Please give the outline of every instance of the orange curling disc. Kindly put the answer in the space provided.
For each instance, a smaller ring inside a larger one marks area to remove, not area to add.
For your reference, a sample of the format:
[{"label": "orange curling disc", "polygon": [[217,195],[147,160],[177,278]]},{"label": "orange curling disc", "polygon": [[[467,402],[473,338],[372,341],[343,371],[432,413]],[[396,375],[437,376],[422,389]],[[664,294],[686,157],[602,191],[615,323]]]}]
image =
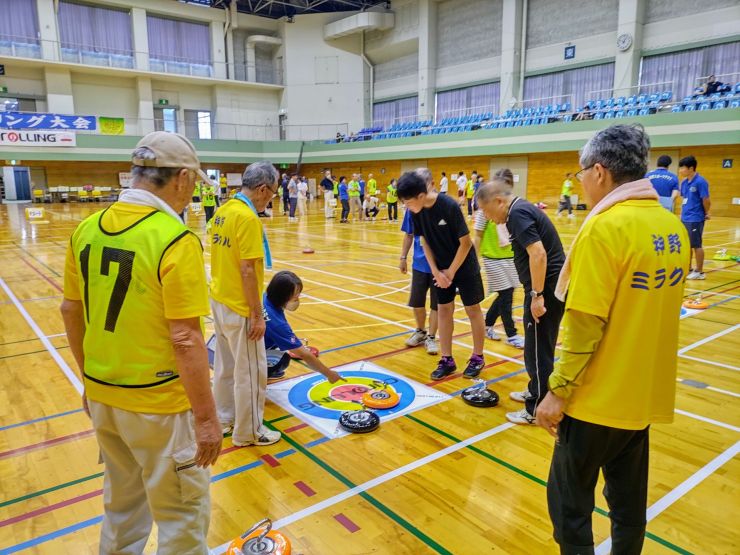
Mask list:
[{"label": "orange curling disc", "polygon": [[700,310],[708,309],[709,305],[707,302],[699,300],[687,300],[682,305],[684,308]]},{"label": "orange curling disc", "polygon": [[379,390],[369,391],[363,394],[362,398],[362,402],[366,407],[376,409],[387,409],[392,408],[399,404],[401,398],[393,389],[385,388]]},{"label": "orange curling disc", "polygon": [[226,555],[291,555],[291,545],[289,539],[279,531],[272,529],[272,523],[269,519],[265,519],[257,524],[241,536],[232,541],[226,551]]}]

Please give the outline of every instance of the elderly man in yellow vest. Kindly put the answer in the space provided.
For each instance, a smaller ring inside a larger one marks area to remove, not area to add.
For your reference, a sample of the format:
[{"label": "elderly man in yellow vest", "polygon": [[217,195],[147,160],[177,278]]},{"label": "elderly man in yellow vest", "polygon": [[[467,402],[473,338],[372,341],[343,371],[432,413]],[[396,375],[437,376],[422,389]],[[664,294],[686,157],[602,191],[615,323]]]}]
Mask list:
[{"label": "elderly man in yellow vest", "polygon": [[201,329],[201,318],[209,313],[207,288],[201,243],[177,215],[190,203],[198,175],[204,177],[195,149],[183,135],[156,131],[140,140],[133,153],[133,184],[112,206],[85,219],[72,234],[66,258],[62,312],[70,348],[84,377],[83,404],[93,423],[105,467],[104,490],[105,513],[101,530],[100,553],[143,553],[154,521],[158,526],[158,554],[205,554],[210,512],[208,467],[216,461],[223,441],[210,386],[207,353]]}]

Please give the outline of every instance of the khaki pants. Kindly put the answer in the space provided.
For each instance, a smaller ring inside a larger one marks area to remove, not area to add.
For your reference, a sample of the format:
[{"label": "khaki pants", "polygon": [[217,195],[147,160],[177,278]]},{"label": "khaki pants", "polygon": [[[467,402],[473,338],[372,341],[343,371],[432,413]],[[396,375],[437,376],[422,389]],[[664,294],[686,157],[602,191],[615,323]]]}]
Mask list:
[{"label": "khaki pants", "polygon": [[214,364],[214,394],[219,419],[223,425],[234,425],[232,440],[239,443],[252,442],[268,431],[263,421],[267,382],[267,364],[264,339],[257,342],[248,340],[247,335],[249,328],[248,319],[234,312],[221,303],[211,300],[216,338],[216,344]]},{"label": "khaki pants", "polygon": [[206,538],[210,520],[209,471],[194,465],[196,446],[192,412],[188,411],[174,414],[153,414],[135,413],[89,400],[90,413],[105,466],[104,485],[104,514],[99,551],[100,555],[140,555],[144,550],[154,522],[158,525],[158,555],[204,555],[208,553]]},{"label": "khaki pants", "polygon": [[307,199],[305,198],[299,197],[298,199],[297,208],[297,212],[298,216],[302,217],[306,215],[307,213]]},{"label": "khaki pants", "polygon": [[333,216],[334,207],[331,205],[331,201],[334,197],[333,191],[324,189],[324,202],[325,218],[332,218]]},{"label": "khaki pants", "polygon": [[362,212],[362,207],[361,202],[359,197],[350,197],[349,199],[350,207],[350,211],[352,215],[354,221],[364,220],[364,216]]}]

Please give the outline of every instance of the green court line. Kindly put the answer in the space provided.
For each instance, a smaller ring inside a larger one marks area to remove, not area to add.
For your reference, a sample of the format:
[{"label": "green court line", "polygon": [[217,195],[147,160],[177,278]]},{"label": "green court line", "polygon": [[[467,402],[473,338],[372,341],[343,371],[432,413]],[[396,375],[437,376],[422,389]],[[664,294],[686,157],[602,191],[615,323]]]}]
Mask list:
[{"label": "green court line", "polygon": [[55,491],[74,485],[93,479],[98,478],[103,476],[103,472],[98,473],[83,477],[72,481],[34,492],[0,503],[0,508],[7,506],[29,499]]},{"label": "green court line", "polygon": [[[362,491],[357,494],[361,497],[424,543],[435,552],[446,555],[453,555],[452,552],[445,548],[430,537],[375,498],[366,492]],[[297,451],[300,452],[346,486],[351,489],[358,486],[320,458],[295,441],[284,433],[282,437]],[[276,431],[276,428],[269,423],[266,423],[268,427]]]},{"label": "green court line", "polygon": [[[547,482],[487,452],[482,450],[474,445],[468,445],[466,448],[508,469],[513,471],[522,476],[543,486],[547,487]],[[693,555],[691,552],[684,549],[659,536],[646,531],[646,537],[674,551],[683,555]],[[440,429],[409,414],[408,413],[405,417],[457,443],[463,441]],[[593,511],[608,518],[609,516],[608,512],[596,506]]]}]

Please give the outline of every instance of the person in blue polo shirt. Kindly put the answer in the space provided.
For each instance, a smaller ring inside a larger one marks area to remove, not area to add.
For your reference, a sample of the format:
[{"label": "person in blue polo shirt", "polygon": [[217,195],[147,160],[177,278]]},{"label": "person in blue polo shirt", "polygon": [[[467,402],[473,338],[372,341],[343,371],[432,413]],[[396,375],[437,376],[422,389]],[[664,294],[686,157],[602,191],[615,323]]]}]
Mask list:
[{"label": "person in blue polo shirt", "polygon": [[340,375],[323,364],[296,336],[286,318],[284,310],[296,311],[300,304],[300,297],[303,287],[302,281],[297,275],[289,271],[280,271],[274,275],[267,288],[263,298],[264,313],[266,328],[264,337],[266,353],[268,364],[268,379],[278,379],[283,377],[291,359],[287,351],[291,351],[302,359],[311,369],[320,373],[326,377],[330,383],[334,383],[341,379]]},{"label": "person in blue polo shirt", "polygon": [[[416,323],[416,330],[405,342],[406,346],[413,347],[424,344],[428,354],[433,355],[438,353],[439,347],[435,337],[437,330],[437,302],[436,289],[432,287],[433,281],[432,272],[420,242],[422,238],[414,236],[413,223],[410,210],[406,210],[403,219],[401,229],[404,233],[399,268],[403,274],[407,274],[407,255],[413,243],[412,277],[410,295],[408,304],[413,310]],[[415,171],[426,181],[428,190],[433,190],[433,182],[431,172],[426,168],[420,168]],[[429,332],[426,331],[426,300],[428,290],[430,295]]]},{"label": "person in blue polo shirt", "polygon": [[686,156],[679,161],[679,174],[682,179],[680,193],[683,198],[681,219],[688,231],[692,253],[696,260],[696,264],[692,268],[686,279],[695,280],[702,280],[706,278],[703,270],[704,254],[702,239],[705,220],[710,219],[710,202],[708,182],[696,172],[697,162],[694,156]]},{"label": "person in blue polo shirt", "polygon": [[661,155],[657,161],[657,168],[647,173],[646,178],[650,180],[654,188],[658,194],[660,203],[669,211],[673,211],[674,202],[679,195],[678,176],[667,170],[673,161],[669,155]]}]

